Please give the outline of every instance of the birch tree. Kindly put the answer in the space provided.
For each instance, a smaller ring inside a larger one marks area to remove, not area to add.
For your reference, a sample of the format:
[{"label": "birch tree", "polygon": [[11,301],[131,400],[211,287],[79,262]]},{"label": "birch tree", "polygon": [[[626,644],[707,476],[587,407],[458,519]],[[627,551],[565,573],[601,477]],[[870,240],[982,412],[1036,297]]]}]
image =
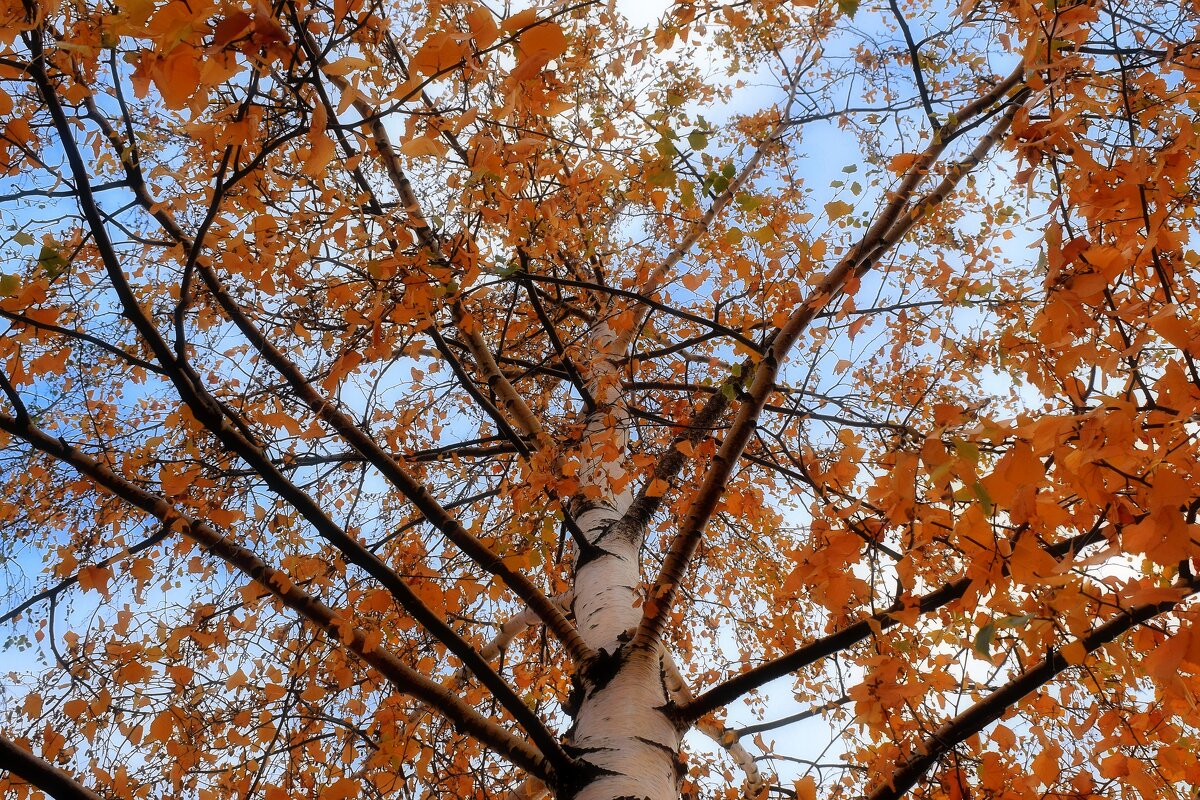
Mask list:
[{"label": "birch tree", "polygon": [[1199,780],[1200,635],[1196,631],[1200,317],[1195,225],[1200,177],[1200,5],[1139,0],[778,0],[633,3],[452,0],[4,0],[0,5],[0,325],[0,549],[5,584],[0,794],[13,800],[350,800],[354,798],[869,798],[1157,798],[1190,795]]}]

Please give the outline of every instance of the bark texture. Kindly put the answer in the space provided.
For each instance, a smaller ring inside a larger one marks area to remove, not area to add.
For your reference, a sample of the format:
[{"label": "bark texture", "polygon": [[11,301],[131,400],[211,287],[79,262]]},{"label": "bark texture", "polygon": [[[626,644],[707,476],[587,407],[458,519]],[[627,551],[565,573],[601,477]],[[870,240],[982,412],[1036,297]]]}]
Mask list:
[{"label": "bark texture", "polygon": [[582,484],[599,490],[598,496],[577,498],[577,520],[587,543],[576,553],[574,607],[577,627],[586,644],[599,655],[578,674],[570,709],[575,719],[568,737],[568,750],[579,762],[578,785],[566,792],[578,800],[611,800],[618,798],[673,800],[679,796],[680,732],[671,713],[673,706],[665,678],[663,644],[634,650],[630,643],[643,615],[640,558],[646,531],[645,521],[625,517],[635,498],[623,463],[628,450],[629,418],[620,389],[618,368],[628,344],[607,325],[602,325],[593,341],[596,358],[590,369],[589,391],[599,403],[587,422],[581,473]]}]

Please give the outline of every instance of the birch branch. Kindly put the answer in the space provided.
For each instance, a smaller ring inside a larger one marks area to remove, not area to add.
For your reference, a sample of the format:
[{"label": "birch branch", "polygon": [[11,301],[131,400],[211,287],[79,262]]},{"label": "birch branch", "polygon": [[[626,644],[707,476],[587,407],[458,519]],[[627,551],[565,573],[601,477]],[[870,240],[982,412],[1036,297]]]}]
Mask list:
[{"label": "birch branch", "polygon": [[[90,186],[90,176],[54,87],[46,73],[40,32],[26,38],[33,57],[29,71],[51,115],[78,191],[79,202],[107,274],[125,314],[157,359],[194,417],[220,441],[252,466],[269,487],[300,513],[343,556],[375,578],[414,619],[465,663],[536,742],[546,755],[560,765],[571,761],[542,721],[491,668],[440,616],[434,613],[402,578],[338,525],[309,495],[294,484],[274,465],[258,445],[228,423],[226,411],[204,388],[200,377],[168,345],[140,303],[124,273]],[[225,296],[227,312],[231,307],[246,326],[243,331],[254,343],[279,356],[278,366],[291,369],[285,374],[312,407],[314,397],[323,402],[292,363],[283,357],[247,319],[229,295]],[[149,209],[180,243],[189,241],[167,213],[160,209]],[[209,275],[215,282],[215,275],[196,258],[198,243],[193,241],[188,249],[202,276]],[[140,170],[127,159],[122,161],[130,178],[142,181]],[[382,453],[370,437],[351,423],[347,427]],[[412,482],[440,509],[424,487]],[[139,186],[141,195],[149,200],[143,180]],[[492,564],[500,560],[488,551]],[[334,413],[327,402],[323,410]]]},{"label": "birch branch", "polygon": [[[716,219],[729,205],[754,173],[769,150],[777,146],[779,138],[789,127],[787,121],[794,103],[802,70],[798,69],[787,89],[787,100],[777,120],[746,162],[684,237],[652,271],[642,286],[643,294],[652,295],[700,239],[709,230]],[[620,351],[626,354],[649,310],[639,306],[634,322],[623,333],[619,341]]]},{"label": "birch branch", "polygon": [[[513,640],[527,629],[540,623],[540,617],[529,608],[511,617],[501,625],[499,632],[483,647],[478,650],[481,657],[489,661],[496,658]],[[457,691],[469,680],[470,672],[464,668],[460,668],[450,678],[449,685],[452,690]],[[574,595],[570,590],[552,598],[552,602],[561,609],[569,608]],[[405,719],[406,726],[415,722],[419,712],[414,711]]]},{"label": "birch branch", "polygon": [[35,755],[0,733],[0,769],[7,770],[30,785],[41,790],[56,800],[103,800],[100,796],[48,761]]},{"label": "birch branch", "polygon": [[[645,648],[658,640],[684,572],[723,493],[725,485],[757,425],[757,419],[773,388],[779,371],[790,350],[815,317],[852,283],[856,282],[878,262],[880,256],[892,247],[928,209],[912,213],[897,223],[911,196],[946,145],[941,137],[934,140],[902,182],[900,190],[863,237],[790,314],[788,320],[770,339],[770,347],[753,372],[753,382],[745,392],[737,415],[694,496],[690,508],[653,584],[638,631],[633,640],[636,647]],[[940,203],[959,180],[989,152],[1009,126],[1028,94],[1023,91],[1007,105],[999,120],[977,145],[961,169],[953,169],[947,179],[954,178],[947,189],[942,185],[927,197]],[[950,134],[944,127],[943,134],[948,138]]]},{"label": "birch branch", "polygon": [[[732,759],[744,773],[743,796],[746,800],[758,800],[764,796],[770,784],[767,777],[763,775],[754,758],[740,742],[740,735],[735,731],[717,722],[707,720],[699,722],[696,726],[698,730],[727,752]],[[663,664],[665,684],[672,697],[677,703],[686,704],[692,702],[693,696],[691,690],[670,653],[664,651]]]},{"label": "birch branch", "polygon": [[[578,662],[590,659],[590,652],[569,621],[526,576],[506,566],[501,559],[458,522],[414,476],[330,400],[315,389],[296,365],[250,320],[216,274],[206,256],[197,256],[193,265],[213,297],[255,349],[284,378],[317,419],[327,424],[381,473],[415,506],[424,518],[484,570],[494,575],[541,616],[548,628]],[[254,444],[238,440],[221,420],[206,424],[249,463],[290,502],[311,520],[326,516],[263,457]],[[192,253],[197,243],[182,230],[165,208],[152,197],[138,168],[123,160],[131,187],[141,205],[158,221],[165,232]],[[151,347],[166,367],[176,363],[164,343]],[[182,394],[202,394],[198,379],[182,383],[175,381]],[[144,338],[160,339],[152,324],[146,319],[138,327]],[[379,560],[364,550],[350,560],[365,563]],[[135,299],[127,303],[122,299],[128,314],[142,315]],[[342,537],[345,553],[362,547],[347,537]],[[119,143],[119,136],[109,127],[105,130],[114,144]],[[332,533],[333,522],[316,525],[319,529]],[[203,423],[212,413],[193,410]],[[440,619],[430,624],[444,631],[450,630]],[[514,694],[506,705],[522,704]],[[451,647],[463,660],[474,660],[466,655]],[[108,270],[115,280],[120,268]]]},{"label": "birch branch", "polygon": [[[67,443],[11,416],[0,414],[0,429],[27,442],[40,451],[70,466],[101,488],[160,521],[170,529],[193,541],[245,575],[383,675],[399,690],[417,699],[448,718],[457,726],[519,767],[550,783],[554,781],[555,769],[538,749],[480,715],[452,692],[405,664],[394,654],[380,645],[378,633],[371,634],[355,626],[353,622],[296,585],[285,572],[270,566],[255,554],[203,521],[181,512],[160,496],[147,491],[119,475],[112,469]],[[563,765],[571,763],[565,753],[559,756]]]},{"label": "birch branch", "polygon": [[[873,236],[880,236],[886,230],[898,239],[908,228],[902,230],[893,228],[905,204],[916,190],[927,173],[929,167],[949,142],[955,131],[989,109],[1019,85],[1024,75],[1023,64],[1012,71],[1007,77],[986,93],[960,109],[957,116],[958,127],[944,126],[940,137],[934,141],[930,148],[908,173],[883,210],[874,225],[863,238],[858,249]],[[642,487],[638,500],[638,513],[653,513],[659,502],[644,502],[646,487],[656,480],[671,480],[687,461],[674,447],[678,439],[664,453],[653,472],[653,477]],[[719,390],[711,396],[701,411],[694,415],[693,419],[714,421],[722,415],[731,402]],[[725,364],[731,375],[726,382],[736,387],[742,382],[735,376],[749,374],[756,362],[748,357],[736,366]],[[854,257],[854,250],[845,259]],[[908,227],[917,221],[914,217]],[[882,253],[875,256],[876,262]]]},{"label": "birch branch", "polygon": [[[376,152],[409,219],[409,225],[423,248],[437,261],[445,260],[438,237],[430,224],[381,117],[341,75],[329,75],[322,70],[322,75],[341,91],[353,93],[352,107],[368,122]],[[540,449],[553,449],[553,443],[524,399],[503,374],[478,330],[470,322],[470,317],[463,305],[461,296],[456,295],[450,302],[451,316],[476,364],[489,386],[522,433],[534,440]],[[310,33],[298,24],[297,32],[309,58],[321,69],[327,65]]]},{"label": "birch branch", "polygon": [[[865,800],[900,800],[939,759],[1001,717],[1023,698],[1071,667],[1082,663],[1077,659],[1068,660],[1063,654],[1064,647],[1049,652],[1046,658],[1021,673],[1006,684],[943,725],[918,746],[914,755],[901,763],[888,779],[867,794]],[[1091,654],[1133,628],[1177,607],[1200,589],[1200,582],[1193,580],[1178,586],[1180,598],[1140,605],[1119,614],[1073,643],[1082,645],[1085,652]]]},{"label": "birch branch", "polygon": [[[891,606],[848,625],[840,630],[817,639],[792,652],[770,660],[714,686],[678,709],[679,716],[686,721],[695,720],[778,678],[794,672],[835,653],[843,651],[873,635],[900,624],[903,612],[915,610],[922,614],[936,611],[963,597],[972,584],[970,575],[963,576],[919,597],[899,600]],[[1044,549],[1050,556],[1060,558],[1077,553],[1091,544],[1104,540],[1098,524],[1094,528]]]}]

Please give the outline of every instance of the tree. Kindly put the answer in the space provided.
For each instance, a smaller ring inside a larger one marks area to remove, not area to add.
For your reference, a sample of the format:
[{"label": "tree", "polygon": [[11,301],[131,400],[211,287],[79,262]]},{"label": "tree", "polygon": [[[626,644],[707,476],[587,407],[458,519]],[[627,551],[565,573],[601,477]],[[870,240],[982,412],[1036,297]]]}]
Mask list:
[{"label": "tree", "polygon": [[0,357],[6,654],[0,790],[9,799],[499,797],[1072,798],[1171,797],[1200,784],[1200,636],[1196,632],[1200,314],[1194,234],[1200,171],[1200,6],[1148,0],[905,2],[678,2],[642,28],[611,3],[128,0],[119,4],[7,2],[0,11],[5,237]]}]

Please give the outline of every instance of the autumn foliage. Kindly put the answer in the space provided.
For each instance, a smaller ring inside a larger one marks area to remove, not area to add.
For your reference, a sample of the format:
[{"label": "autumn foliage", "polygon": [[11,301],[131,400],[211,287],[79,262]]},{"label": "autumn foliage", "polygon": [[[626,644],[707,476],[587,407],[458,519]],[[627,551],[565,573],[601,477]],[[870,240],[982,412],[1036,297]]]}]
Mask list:
[{"label": "autumn foliage", "polygon": [[0,795],[9,800],[350,800],[358,798],[678,798],[1116,800],[1195,796],[1200,752],[1200,444],[1200,3],[1151,0],[683,0],[661,8],[593,0],[490,4],[474,0],[0,0],[0,576]]}]

